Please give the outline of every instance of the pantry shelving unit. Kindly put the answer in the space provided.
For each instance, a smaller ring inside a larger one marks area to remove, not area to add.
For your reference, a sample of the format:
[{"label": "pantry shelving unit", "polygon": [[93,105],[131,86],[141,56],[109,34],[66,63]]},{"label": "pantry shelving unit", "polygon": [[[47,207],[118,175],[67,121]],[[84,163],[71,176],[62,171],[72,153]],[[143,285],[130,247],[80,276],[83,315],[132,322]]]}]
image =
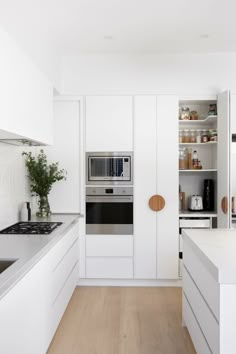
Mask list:
[{"label": "pantry shelving unit", "polygon": [[[186,200],[185,205],[188,210],[191,195],[203,195],[203,191],[204,179],[214,179],[215,195],[216,193],[217,185],[217,149],[218,141],[209,141],[207,142],[183,142],[179,143],[179,148],[183,148],[195,150],[197,151],[198,159],[201,161],[202,169],[179,169],[179,184],[183,193],[184,191]],[[208,115],[210,104],[216,104],[216,100],[200,99],[201,100],[179,100],[179,106],[180,112],[183,107],[188,107],[190,111],[196,111],[199,117],[199,120],[179,120],[179,131],[184,130],[203,130],[203,129],[207,130],[212,129],[217,130],[217,123],[218,119],[217,115]],[[216,194],[215,197],[214,215],[216,215],[217,206],[216,203]],[[189,216],[196,217],[196,213],[187,212]],[[197,213],[201,215],[201,212]]]},{"label": "pantry shelving unit", "polygon": [[[183,254],[182,245],[182,225],[184,222],[185,228],[192,227],[202,228],[202,225],[206,224],[210,227],[215,227],[217,223],[217,167],[217,151],[218,141],[210,141],[206,142],[179,142],[179,148],[192,149],[197,151],[198,159],[201,161],[202,169],[179,169],[179,184],[181,191],[185,193],[185,210],[179,210],[179,276],[182,277],[182,258]],[[195,130],[212,129],[217,130],[217,116],[208,116],[209,106],[211,104],[215,104],[217,100],[201,100],[181,101],[180,99],[179,104],[180,111],[182,107],[189,107],[190,111],[197,111],[200,120],[179,120],[179,130]],[[210,211],[189,211],[190,202],[191,195],[199,195],[203,196],[204,179],[213,179],[214,183],[214,210]]]}]

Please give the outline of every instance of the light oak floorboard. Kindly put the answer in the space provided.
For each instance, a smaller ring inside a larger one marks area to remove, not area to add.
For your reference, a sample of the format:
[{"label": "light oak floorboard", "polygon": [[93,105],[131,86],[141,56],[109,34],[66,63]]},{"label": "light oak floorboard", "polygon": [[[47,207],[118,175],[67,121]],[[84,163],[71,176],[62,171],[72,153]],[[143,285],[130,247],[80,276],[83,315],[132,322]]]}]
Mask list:
[{"label": "light oak floorboard", "polygon": [[74,293],[48,350],[47,354],[194,354],[196,353],[193,347],[190,337],[186,329],[182,327],[181,307],[182,297],[182,288],[169,287],[77,287]]}]

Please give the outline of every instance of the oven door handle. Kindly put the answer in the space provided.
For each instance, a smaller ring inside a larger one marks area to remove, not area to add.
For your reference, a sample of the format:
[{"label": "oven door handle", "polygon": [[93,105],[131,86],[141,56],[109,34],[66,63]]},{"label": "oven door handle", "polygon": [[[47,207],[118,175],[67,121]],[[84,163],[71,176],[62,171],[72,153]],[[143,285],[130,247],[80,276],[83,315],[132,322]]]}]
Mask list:
[{"label": "oven door handle", "polygon": [[133,201],[133,196],[118,196],[114,197],[108,196],[87,196],[86,198],[86,202],[91,203],[132,203]]}]

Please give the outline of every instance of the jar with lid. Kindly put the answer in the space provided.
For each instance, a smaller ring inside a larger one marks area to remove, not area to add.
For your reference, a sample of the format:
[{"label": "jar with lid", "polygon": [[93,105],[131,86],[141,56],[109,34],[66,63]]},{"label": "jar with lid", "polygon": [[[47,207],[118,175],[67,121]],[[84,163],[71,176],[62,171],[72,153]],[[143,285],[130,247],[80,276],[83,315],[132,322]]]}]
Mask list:
[{"label": "jar with lid", "polygon": [[181,107],[180,116],[180,120],[190,120],[190,109],[187,107]]},{"label": "jar with lid", "polygon": [[190,134],[188,133],[190,133],[188,129],[184,129],[183,134],[183,143],[190,143]]},{"label": "jar with lid", "polygon": [[192,143],[196,143],[196,131],[193,129],[191,129],[190,132],[190,142]]},{"label": "jar with lid", "polygon": [[183,143],[183,130],[179,130],[179,143]]},{"label": "jar with lid", "polygon": [[194,111],[194,110],[190,112],[190,119],[193,120],[198,120],[199,119],[197,111]]},{"label": "jar with lid", "polygon": [[213,129],[210,129],[209,132],[209,141],[213,142],[216,141],[217,141],[217,130]]},{"label": "jar with lid", "polygon": [[197,129],[196,132],[196,143],[201,143],[202,142],[201,139],[201,129]]},{"label": "jar with lid", "polygon": [[208,142],[208,130],[207,129],[203,129],[202,131],[201,142],[204,143]]},{"label": "jar with lid", "polygon": [[193,169],[193,162],[192,157],[193,159],[193,153],[192,148],[188,148],[187,151],[187,169],[191,169],[189,170]]},{"label": "jar with lid", "polygon": [[179,148],[179,170],[185,170],[187,167],[186,152],[185,148],[181,148],[180,150]]},{"label": "jar with lid", "polygon": [[208,115],[210,116],[214,116],[217,115],[217,105],[215,104],[210,104],[209,107]]}]

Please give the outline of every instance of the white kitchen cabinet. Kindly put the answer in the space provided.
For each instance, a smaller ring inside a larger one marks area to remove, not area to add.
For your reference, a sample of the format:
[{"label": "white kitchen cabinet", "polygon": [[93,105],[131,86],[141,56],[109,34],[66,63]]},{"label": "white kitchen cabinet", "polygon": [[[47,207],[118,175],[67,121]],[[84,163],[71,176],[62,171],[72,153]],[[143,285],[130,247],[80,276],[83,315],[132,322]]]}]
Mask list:
[{"label": "white kitchen cabinet", "polygon": [[[178,278],[178,167],[177,148],[178,144],[177,139],[177,122],[178,102],[177,97],[161,95],[159,96],[136,96],[134,103],[134,114],[135,118],[134,123],[134,278],[139,279],[174,279]],[[165,208],[157,213],[149,208],[149,199],[156,194],[161,195],[165,200]]]},{"label": "white kitchen cabinet", "polygon": [[133,257],[133,235],[86,235],[86,256],[89,257]]},{"label": "white kitchen cabinet", "polygon": [[[188,165],[184,170],[179,170],[179,182],[181,191],[185,193],[186,209],[189,209],[189,201],[192,195],[203,195],[204,183],[204,179],[211,179],[214,183],[214,210],[209,210],[209,214],[216,219],[213,222],[213,227],[228,228],[230,224],[230,212],[231,208],[230,187],[230,144],[231,140],[230,127],[230,93],[227,91],[218,94],[217,97],[209,97],[198,99],[193,98],[180,100],[180,107],[187,107],[191,110],[196,110],[199,116],[199,120],[179,121],[179,129],[182,133],[187,131],[193,134],[200,131],[203,132],[204,128],[207,133],[210,129],[217,132],[217,141],[212,141],[205,143],[201,142],[183,141],[178,145],[181,148],[196,150],[198,158],[201,161],[202,169],[188,169]],[[217,115],[213,116],[208,116],[209,104],[217,104]],[[193,212],[192,214],[193,218],[197,214]],[[192,217],[189,211],[187,216]],[[186,210],[182,211],[186,214]]]},{"label": "white kitchen cabinet", "polygon": [[85,115],[86,121],[86,151],[96,152],[97,151],[133,151],[133,101],[132,96],[87,96],[86,99]]},{"label": "white kitchen cabinet", "polygon": [[78,245],[78,224],[74,224],[66,234],[36,265],[0,300],[0,331],[1,335],[0,346],[0,354],[24,353],[25,354],[42,354],[46,353],[47,349],[59,323],[78,281],[78,260],[79,256]]},{"label": "white kitchen cabinet", "polygon": [[1,335],[0,346],[0,354],[24,353],[25,354],[42,354],[46,352],[47,348],[47,334],[49,327],[47,320],[48,312],[48,300],[46,296],[47,269],[46,263],[43,259],[35,266],[10,290],[8,294],[0,300],[0,331]]},{"label": "white kitchen cabinet", "polygon": [[0,49],[1,53],[0,60],[0,95],[1,99],[0,110],[0,139],[10,139],[23,138],[36,141],[45,144],[52,144],[53,140],[53,113],[52,109],[53,99],[53,87],[47,78],[17,44],[12,40],[8,34],[0,29]]},{"label": "white kitchen cabinet", "polygon": [[133,278],[133,236],[129,235],[86,235],[86,278],[97,279],[129,279]]},{"label": "white kitchen cabinet", "polygon": [[48,344],[49,344],[52,338],[55,333],[61,319],[68,303],[78,282],[79,274],[79,227],[77,223],[69,230],[64,238],[52,249],[48,255],[47,271],[49,272],[50,286],[49,284],[50,294],[48,297],[50,299],[49,303],[48,322],[50,322]]},{"label": "white kitchen cabinet", "polygon": [[133,258],[129,257],[86,257],[86,278],[97,279],[133,279]]}]

